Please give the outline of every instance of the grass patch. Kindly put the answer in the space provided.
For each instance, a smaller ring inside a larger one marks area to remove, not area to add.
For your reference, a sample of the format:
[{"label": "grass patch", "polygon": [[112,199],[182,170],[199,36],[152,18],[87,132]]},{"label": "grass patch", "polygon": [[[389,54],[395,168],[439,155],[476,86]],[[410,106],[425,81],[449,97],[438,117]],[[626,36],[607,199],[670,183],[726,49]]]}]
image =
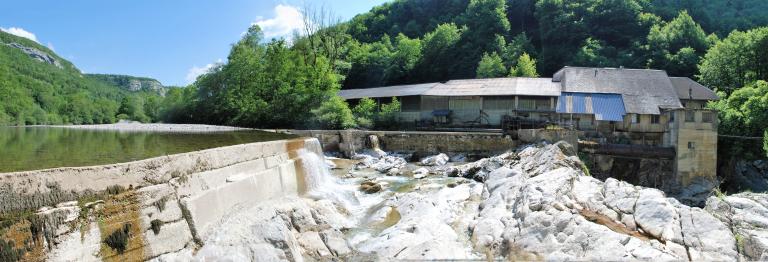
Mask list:
[{"label": "grass patch", "polygon": [[736,241],[737,249],[739,253],[743,253],[744,249],[744,238],[741,234],[737,233],[733,235]]},{"label": "grass patch", "polygon": [[102,245],[100,254],[103,261],[141,261],[145,259],[143,232],[141,226],[141,219],[140,204],[135,191],[131,190],[127,190],[126,192],[116,195],[109,196],[96,215],[99,219],[99,228],[101,233]]},{"label": "grass patch", "polygon": [[106,188],[106,192],[111,195],[116,195],[125,192],[126,190],[123,186],[119,185],[113,185]]},{"label": "grass patch", "polygon": [[125,223],[122,228],[116,230],[107,237],[104,241],[104,243],[120,254],[124,253],[126,249],[130,235],[131,223]]},{"label": "grass patch", "polygon": [[579,152],[578,155],[581,162],[581,169],[583,173],[587,176],[591,176],[590,167],[587,163],[593,163],[592,160],[592,159],[589,155],[589,154],[583,152]]},{"label": "grass patch", "polygon": [[724,201],[726,196],[720,189],[716,187],[713,192],[714,194],[719,200]]},{"label": "grass patch", "polygon": [[3,239],[0,239],[0,261],[6,261],[13,262],[18,261],[24,256],[26,249],[17,249],[15,243],[12,241],[7,241]]}]

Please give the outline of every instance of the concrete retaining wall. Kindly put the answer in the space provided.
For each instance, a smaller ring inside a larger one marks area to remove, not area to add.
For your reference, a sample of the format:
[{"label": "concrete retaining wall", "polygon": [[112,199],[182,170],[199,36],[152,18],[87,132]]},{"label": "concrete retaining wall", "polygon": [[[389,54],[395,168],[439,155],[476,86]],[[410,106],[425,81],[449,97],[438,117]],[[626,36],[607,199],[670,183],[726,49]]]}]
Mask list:
[{"label": "concrete retaining wall", "polygon": [[403,151],[421,154],[452,153],[471,153],[489,155],[517,148],[518,142],[500,133],[464,132],[449,132],[391,131],[335,130],[290,130],[289,133],[303,136],[316,138],[321,142],[324,151],[336,151],[344,153],[348,156],[354,152],[358,152],[371,146],[367,144],[369,134],[378,136],[381,148],[386,151]]},{"label": "concrete retaining wall", "polygon": [[[143,237],[143,247],[129,247],[134,250],[144,250],[144,259],[149,259],[168,253],[180,250],[187,246],[203,244],[211,228],[233,211],[261,201],[287,196],[295,196],[303,193],[304,175],[298,151],[304,149],[323,155],[315,138],[298,139],[263,142],[225,147],[155,158],[134,162],[102,166],[54,169],[0,174],[0,185],[11,189],[15,192],[0,191],[0,194],[13,194],[17,197],[29,193],[49,192],[53,184],[65,191],[103,190],[111,185],[132,186],[135,190],[136,200],[140,215],[132,221],[141,226],[143,234],[135,237]],[[86,247],[93,250],[67,250],[65,246],[54,246],[47,256],[48,260],[88,260],[93,259],[80,254],[98,254],[102,245],[94,244]],[[62,230],[55,236],[54,243],[81,235],[78,230]],[[156,233],[151,229],[152,220],[158,220],[163,223],[160,232]],[[100,241],[111,232],[101,232]],[[98,226],[91,222],[90,227]]]}]

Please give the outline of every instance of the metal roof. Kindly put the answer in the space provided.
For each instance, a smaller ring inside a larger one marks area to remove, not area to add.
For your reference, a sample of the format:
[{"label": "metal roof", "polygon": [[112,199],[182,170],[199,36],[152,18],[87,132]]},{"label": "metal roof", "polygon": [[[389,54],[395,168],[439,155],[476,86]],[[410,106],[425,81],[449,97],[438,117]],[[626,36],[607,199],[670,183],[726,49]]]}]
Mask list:
[{"label": "metal roof", "polygon": [[669,77],[680,99],[697,100],[718,100],[719,98],[714,91],[687,77]]},{"label": "metal roof", "polygon": [[682,108],[678,95],[665,71],[660,70],[638,69],[594,68],[566,67],[555,73],[554,80],[562,83],[562,92],[621,94],[623,100],[626,113],[647,114],[660,114],[660,108]]},{"label": "metal roof", "polygon": [[424,95],[439,96],[503,96],[510,95],[533,96],[560,96],[560,85],[551,81],[551,78],[534,78],[516,77],[514,78],[500,78],[478,79],[452,80],[444,84],[435,85],[433,88],[424,93]]},{"label": "metal roof", "polygon": [[559,97],[556,112],[561,113],[594,114],[596,120],[607,121],[622,121],[623,117],[626,113],[623,100],[620,94],[581,93],[563,92],[561,96]]},{"label": "metal roof", "polygon": [[410,96],[421,95],[428,90],[440,83],[426,83],[424,84],[403,85],[358,89],[347,89],[339,91],[339,96],[345,99],[358,99],[367,97],[370,98],[404,96]]}]

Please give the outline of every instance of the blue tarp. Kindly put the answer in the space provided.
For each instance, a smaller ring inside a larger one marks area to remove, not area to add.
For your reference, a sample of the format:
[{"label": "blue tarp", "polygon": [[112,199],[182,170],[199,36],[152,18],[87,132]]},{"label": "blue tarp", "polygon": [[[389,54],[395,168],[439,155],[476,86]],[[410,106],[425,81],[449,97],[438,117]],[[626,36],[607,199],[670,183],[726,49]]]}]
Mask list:
[{"label": "blue tarp", "polygon": [[596,120],[605,121],[623,121],[623,117],[626,113],[622,96],[619,94],[587,93],[563,92],[559,98],[556,112],[561,113],[588,114],[594,114]]},{"label": "blue tarp", "polygon": [[451,110],[442,109],[440,110],[434,110],[432,113],[433,116],[449,116],[451,112]]}]

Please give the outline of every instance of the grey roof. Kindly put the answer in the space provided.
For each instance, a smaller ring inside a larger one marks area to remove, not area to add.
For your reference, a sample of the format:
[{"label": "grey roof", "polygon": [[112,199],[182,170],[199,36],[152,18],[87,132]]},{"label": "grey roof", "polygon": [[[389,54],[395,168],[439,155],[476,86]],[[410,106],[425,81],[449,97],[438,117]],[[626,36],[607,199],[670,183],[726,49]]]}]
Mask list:
[{"label": "grey roof", "polygon": [[560,96],[560,87],[559,83],[552,82],[551,78],[532,78],[518,77],[516,78],[499,78],[479,79],[451,80],[444,84],[435,85],[432,89],[427,91],[422,95],[441,96],[498,96],[511,95],[534,96]]},{"label": "grey roof", "polygon": [[719,98],[714,91],[687,77],[670,77],[671,82],[675,88],[679,98],[681,99],[696,100],[718,100]]},{"label": "grey roof", "polygon": [[404,96],[410,96],[421,95],[428,90],[440,83],[428,83],[424,84],[402,85],[396,86],[392,86],[358,89],[348,89],[339,91],[339,96],[345,99],[358,99],[366,97],[370,98]]},{"label": "grey roof", "polygon": [[660,114],[660,108],[683,108],[670,79],[664,70],[636,69],[596,68],[565,67],[556,73],[552,80],[562,82],[562,92],[605,93],[621,94],[624,102],[627,113],[644,114]]}]

